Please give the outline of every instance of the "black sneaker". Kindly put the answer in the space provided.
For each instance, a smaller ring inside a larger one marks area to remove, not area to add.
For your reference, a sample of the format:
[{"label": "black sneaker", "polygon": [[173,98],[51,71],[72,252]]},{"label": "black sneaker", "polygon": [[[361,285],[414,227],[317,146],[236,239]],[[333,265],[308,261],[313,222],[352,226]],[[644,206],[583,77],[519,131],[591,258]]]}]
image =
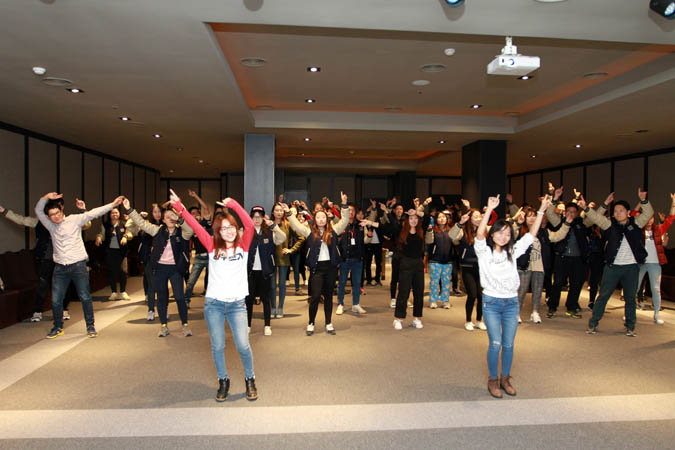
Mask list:
[{"label": "black sneaker", "polygon": [[586,331],[587,334],[597,334],[598,330],[597,327],[593,327],[589,326]]},{"label": "black sneaker", "polygon": [[226,399],[228,395],[230,385],[230,381],[228,377],[224,379],[219,379],[219,388],[217,392],[216,399],[217,402],[224,402]]},{"label": "black sneaker", "polygon": [[376,281],[376,285],[379,286],[383,286],[381,282],[382,281],[377,280],[379,281]]},{"label": "black sneaker", "polygon": [[94,326],[93,325],[88,327],[87,328],[87,334],[89,338],[94,338],[98,336],[98,334]]},{"label": "black sneaker", "polygon": [[258,399],[257,389],[255,385],[255,378],[253,377],[251,378],[247,378],[245,379],[246,387],[246,392],[247,400],[250,401],[254,401]]},{"label": "black sneaker", "polygon": [[64,334],[64,332],[62,328],[53,327],[46,337],[48,339],[53,339],[59,336]]},{"label": "black sneaker", "polygon": [[574,310],[575,313],[580,313],[582,311],[580,307],[576,307]]},{"label": "black sneaker", "polygon": [[575,311],[566,311],[565,315],[567,316],[565,317],[571,317],[577,319],[581,319],[582,317],[582,315]]},{"label": "black sneaker", "polygon": [[555,310],[550,310],[550,308],[546,315],[548,319],[555,317],[557,314]]},{"label": "black sneaker", "polygon": [[632,330],[626,327],[625,330],[625,335],[629,337],[635,337],[637,336],[634,330]]}]

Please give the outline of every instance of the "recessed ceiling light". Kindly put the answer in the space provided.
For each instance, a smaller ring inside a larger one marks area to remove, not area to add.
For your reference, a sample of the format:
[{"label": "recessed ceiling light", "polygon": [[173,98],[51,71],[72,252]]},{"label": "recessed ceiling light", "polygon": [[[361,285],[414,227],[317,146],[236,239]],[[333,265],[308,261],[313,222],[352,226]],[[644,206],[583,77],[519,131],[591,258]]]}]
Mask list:
[{"label": "recessed ceiling light", "polygon": [[321,68],[317,66],[311,66],[307,68],[308,73],[309,72],[316,73],[321,71]]},{"label": "recessed ceiling light", "polygon": [[520,112],[514,111],[508,111],[510,112],[505,112],[504,115],[510,117],[518,117],[520,116]]},{"label": "recessed ceiling light", "polygon": [[354,150],[350,150],[349,153],[350,155],[354,155],[355,153],[355,151]]},{"label": "recessed ceiling light", "polygon": [[46,77],[42,79],[40,81],[49,86],[60,87],[64,87],[72,85],[73,83],[72,81],[67,79],[54,77]]},{"label": "recessed ceiling light", "polygon": [[174,173],[174,171],[175,170],[171,169],[170,168],[169,173]]},{"label": "recessed ceiling light", "polygon": [[317,101],[314,99],[309,98],[304,100],[306,101],[304,102],[309,103],[314,103]]},{"label": "recessed ceiling light", "polygon": [[274,109],[272,105],[259,105],[255,107],[257,108],[255,109],[262,110],[272,110]]},{"label": "recessed ceiling light", "polygon": [[524,75],[517,78],[520,80],[528,80],[534,78],[534,76],[532,75]]},{"label": "recessed ceiling light", "polygon": [[439,140],[438,142],[439,144],[443,144],[447,141],[443,140]]},{"label": "recessed ceiling light", "polygon": [[130,126],[144,126],[145,124],[145,123],[137,121],[129,121],[125,123]]},{"label": "recessed ceiling light", "polygon": [[426,86],[430,84],[431,83],[429,80],[425,80],[419,79],[421,80],[416,80],[412,81],[412,85],[417,86]]},{"label": "recessed ceiling light", "polygon": [[608,77],[608,73],[606,72],[590,72],[583,75],[583,78],[592,80],[595,79],[600,79]]},{"label": "recessed ceiling light", "polygon": [[482,107],[482,105],[478,104],[474,104],[470,107],[473,109],[478,109]]},{"label": "recessed ceiling light", "polygon": [[442,64],[432,63],[430,64],[426,64],[420,67],[420,71],[427,73],[437,73],[445,71],[448,68]]},{"label": "recessed ceiling light", "polygon": [[240,60],[241,64],[246,66],[249,67],[259,67],[263,66],[268,62],[264,59],[259,57],[246,57],[248,58],[243,58]]},{"label": "recessed ceiling light", "polygon": [[200,159],[198,162],[201,164],[205,163],[204,162],[204,160]]},{"label": "recessed ceiling light", "polygon": [[582,148],[582,145],[581,144],[577,144],[576,143],[575,148]]},{"label": "recessed ceiling light", "polygon": [[76,94],[80,93],[84,93],[84,90],[77,88],[67,88],[66,90],[72,93]]},{"label": "recessed ceiling light", "polygon": [[156,138],[161,138],[161,135],[157,133],[156,133],[152,136]]},{"label": "recessed ceiling light", "polygon": [[305,156],[305,153],[302,153],[299,155],[304,156]]},{"label": "recessed ceiling light", "polygon": [[530,156],[532,157],[530,158],[536,158],[536,155],[534,154]]},{"label": "recessed ceiling light", "polygon": [[46,68],[37,66],[35,67],[33,67],[32,70],[35,75],[39,75],[39,76],[43,75],[47,72]]},{"label": "recessed ceiling light", "polygon": [[447,56],[453,56],[456,52],[457,51],[453,48],[448,48],[444,49],[444,54]]},{"label": "recessed ceiling light", "polygon": [[125,122],[132,120],[130,119],[132,118],[125,116],[121,117],[119,119]]},{"label": "recessed ceiling light", "polygon": [[307,137],[306,138],[305,136],[304,141],[307,142],[311,141],[311,138]]}]

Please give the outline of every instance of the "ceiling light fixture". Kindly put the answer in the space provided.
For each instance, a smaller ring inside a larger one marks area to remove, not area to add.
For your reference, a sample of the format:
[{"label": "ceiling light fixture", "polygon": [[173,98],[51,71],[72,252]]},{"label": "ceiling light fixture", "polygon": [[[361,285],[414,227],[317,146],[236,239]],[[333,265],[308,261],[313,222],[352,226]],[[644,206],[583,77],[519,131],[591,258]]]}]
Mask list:
[{"label": "ceiling light fixture", "polygon": [[532,75],[524,75],[517,78],[520,80],[529,80],[535,77]]},{"label": "ceiling light fixture", "polygon": [[131,119],[130,117],[124,116],[119,118],[120,120],[126,122],[126,121],[130,121]]},{"label": "ceiling light fixture", "polygon": [[582,145],[581,144],[577,144],[576,143],[575,148],[582,148]]},{"label": "ceiling light fixture", "polygon": [[314,99],[309,98],[304,100],[306,101],[304,102],[309,103],[314,103],[317,101]]},{"label": "ceiling light fixture", "polygon": [[74,83],[70,80],[62,78],[50,77],[46,77],[42,79],[41,78],[42,84],[43,83],[49,86],[60,87],[64,87],[72,85]]},{"label": "ceiling light fixture", "polygon": [[81,89],[77,88],[67,88],[66,90],[72,93],[76,94],[80,93],[84,93],[85,91]]},{"label": "ceiling light fixture", "polygon": [[447,4],[451,7],[458,7],[464,4],[465,0],[445,0],[446,4]]},{"label": "ceiling light fixture", "polygon": [[249,67],[259,67],[263,66],[268,62],[264,59],[259,57],[245,57],[247,58],[242,58],[240,61],[242,65]]},{"label": "ceiling light fixture", "polygon": [[311,66],[307,68],[307,71],[312,73],[316,73],[321,71],[321,68],[317,66]]},{"label": "ceiling light fixture", "polygon": [[445,144],[446,141],[444,140],[439,140],[438,143],[441,144]]},{"label": "ceiling light fixture", "polygon": [[37,66],[35,67],[33,67],[32,70],[35,75],[39,75],[39,76],[43,75],[47,72],[46,68]]},{"label": "ceiling light fixture", "polygon": [[457,51],[453,48],[448,48],[444,49],[444,54],[447,56],[453,56],[456,52]]},{"label": "ceiling light fixture", "polygon": [[271,105],[258,105],[257,104],[256,109],[261,110],[272,110],[275,108]]},{"label": "ceiling light fixture", "polygon": [[204,160],[200,159],[198,162],[201,164],[205,163],[204,162]]},{"label": "ceiling light fixture", "polygon": [[158,133],[156,133],[152,136],[155,138],[161,138],[161,135]]},{"label": "ceiling light fixture", "polygon": [[175,149],[179,152],[183,150],[183,147],[180,147],[180,146]]},{"label": "ceiling light fixture", "polygon": [[311,138],[307,137],[305,137],[304,140],[306,142],[310,142],[311,140]]},{"label": "ceiling light fixture", "polygon": [[448,68],[444,65],[442,64],[438,64],[432,63],[430,64],[426,64],[420,67],[420,71],[427,73],[437,73],[445,71]]},{"label": "ceiling light fixture", "polygon": [[520,116],[520,112],[516,111],[508,111],[504,113],[505,116],[512,117],[518,117]]},{"label": "ceiling light fixture", "polygon": [[355,151],[354,150],[350,150],[349,153],[350,155],[354,155],[355,153]]},{"label": "ceiling light fixture", "polygon": [[417,86],[426,86],[430,84],[431,83],[429,80],[425,80],[419,79],[421,80],[416,80],[412,81],[412,85]]},{"label": "ceiling light fixture", "polygon": [[530,158],[536,158],[536,155],[534,154],[530,156],[532,157]]},{"label": "ceiling light fixture", "polygon": [[171,169],[170,168],[169,173],[173,174],[175,172],[173,171],[175,170]]},{"label": "ceiling light fixture", "polygon": [[482,107],[482,105],[480,104],[474,104],[470,107],[473,109],[478,109]]},{"label": "ceiling light fixture", "polygon": [[675,1],[667,0],[651,0],[649,5],[651,10],[666,18],[671,20],[675,19]]}]

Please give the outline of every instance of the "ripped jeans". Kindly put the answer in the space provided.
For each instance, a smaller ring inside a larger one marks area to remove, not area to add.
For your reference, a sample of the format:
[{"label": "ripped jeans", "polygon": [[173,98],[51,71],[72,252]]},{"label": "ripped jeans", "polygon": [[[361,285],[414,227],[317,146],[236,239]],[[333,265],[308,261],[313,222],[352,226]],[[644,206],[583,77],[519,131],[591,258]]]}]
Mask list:
[{"label": "ripped jeans", "polygon": [[516,332],[518,324],[519,304],[517,297],[509,298],[499,298],[493,297],[483,294],[483,317],[487,328],[489,339],[489,346],[487,355],[487,359],[490,378],[497,378],[499,374],[498,370],[500,353],[501,351],[502,365],[501,376],[509,376],[512,363],[514,350],[513,349]]}]

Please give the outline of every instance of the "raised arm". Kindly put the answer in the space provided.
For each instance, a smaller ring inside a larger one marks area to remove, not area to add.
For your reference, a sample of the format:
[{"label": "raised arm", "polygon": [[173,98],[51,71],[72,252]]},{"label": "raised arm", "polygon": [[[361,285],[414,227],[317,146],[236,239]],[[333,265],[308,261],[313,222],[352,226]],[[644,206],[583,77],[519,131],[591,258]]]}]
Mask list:
[{"label": "raised arm", "polygon": [[62,197],[64,195],[53,192],[44,195],[37,203],[35,207],[35,212],[37,217],[44,227],[51,232],[55,230],[56,225],[52,223],[44,212],[44,208],[48,201],[49,200],[55,200]]},{"label": "raised arm", "polygon": [[78,221],[79,226],[82,227],[88,222],[104,215],[109,212],[115,207],[119,206],[125,198],[122,196],[118,196],[114,201],[110,203],[93,209],[80,214],[75,215]]},{"label": "raised arm", "polygon": [[36,217],[29,217],[23,216],[12,211],[4,208],[0,205],[0,214],[5,215],[6,218],[12,222],[18,225],[31,228],[35,228],[40,220]]},{"label": "raised arm", "polygon": [[552,231],[547,229],[550,242],[554,243],[564,240],[570,230],[570,226],[567,222],[563,222],[562,226],[558,230]]},{"label": "raised arm", "polygon": [[643,228],[648,222],[654,214],[654,210],[650,203],[647,199],[647,192],[642,190],[641,188],[638,188],[638,195],[640,200],[641,210],[641,214],[635,218],[635,222],[638,227]]},{"label": "raised arm", "polygon": [[195,191],[189,189],[188,194],[197,201],[200,205],[201,213],[202,217],[206,219],[207,220],[211,220],[211,211],[207,204],[205,203]]},{"label": "raised arm", "polygon": [[341,216],[339,221],[333,227],[334,230],[338,235],[343,233],[349,223],[349,208],[347,205],[348,200],[348,196],[341,191],[341,202],[342,200]]},{"label": "raised arm", "polygon": [[287,236],[280,227],[276,225],[273,221],[268,219],[267,224],[271,228],[273,236],[273,242],[275,245],[279,245],[283,244],[286,240]]},{"label": "raised arm", "polygon": [[611,221],[610,219],[587,207],[585,199],[582,196],[577,203],[580,208],[584,211],[588,219],[588,223],[592,225],[597,225],[603,230],[608,230],[611,226]]},{"label": "raised arm", "polygon": [[659,231],[663,234],[667,232],[670,227],[675,219],[675,193],[671,193],[672,203],[669,215],[663,222],[659,227]]},{"label": "raised arm", "polygon": [[487,227],[492,211],[500,204],[499,194],[495,197],[489,197],[486,211],[483,215],[482,219],[477,231],[475,239],[478,240],[484,240],[486,235]]},{"label": "raised arm", "polygon": [[125,198],[122,203],[121,207],[123,211],[122,212],[129,215],[130,218],[137,227],[144,232],[151,236],[155,236],[158,232],[160,228],[160,226],[147,222],[136,210],[132,210],[129,200]]},{"label": "raised arm", "polygon": [[530,227],[529,232],[533,237],[536,237],[542,222],[544,213],[551,204],[551,200],[549,196],[545,195],[542,200],[540,207],[537,213],[537,216],[533,225]]},{"label": "raised arm", "polygon": [[209,253],[214,250],[214,242],[213,238],[184,207],[180,201],[180,199],[175,203],[173,203],[173,206],[179,213],[184,220],[186,225],[188,225],[194,232],[199,240]]}]

